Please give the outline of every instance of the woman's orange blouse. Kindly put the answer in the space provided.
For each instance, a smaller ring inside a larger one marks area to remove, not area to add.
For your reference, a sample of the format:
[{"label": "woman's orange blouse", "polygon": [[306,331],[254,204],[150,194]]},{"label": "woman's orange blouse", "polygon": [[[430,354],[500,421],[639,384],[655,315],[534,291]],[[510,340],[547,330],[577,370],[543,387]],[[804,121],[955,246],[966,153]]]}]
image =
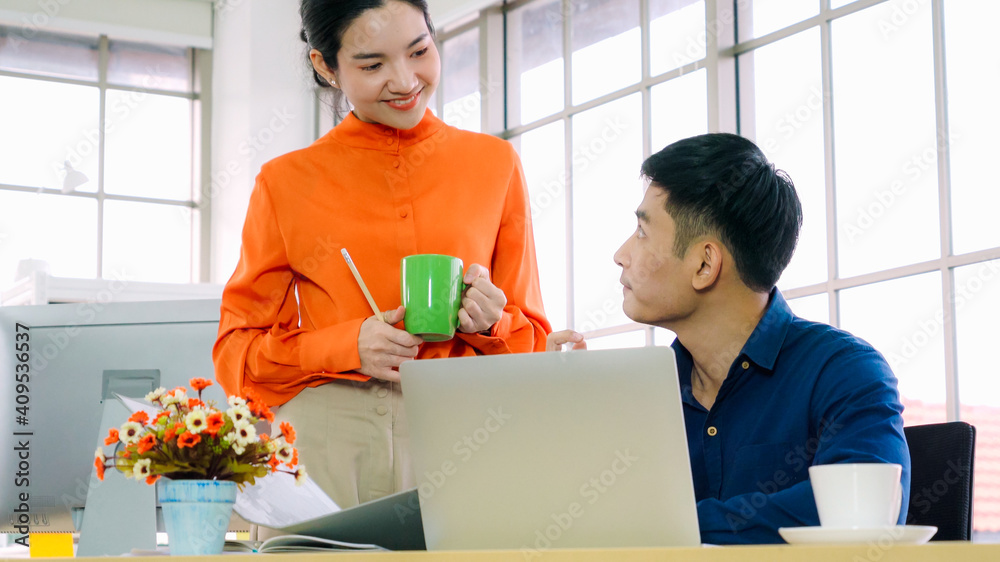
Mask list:
[{"label": "woman's orange blouse", "polygon": [[283,404],[307,386],[316,386],[337,378],[368,380],[356,371],[361,366],[357,344],[361,323],[373,313],[340,252],[346,247],[381,310],[390,310],[400,306],[400,259],[406,255],[430,253],[458,256],[467,267],[476,262],[489,268],[492,282],[505,293],[508,304],[489,335],[459,333],[451,341],[422,344],[418,359],[544,350],[546,335],[551,329],[543,313],[526,184],[518,156],[508,141],[448,126],[428,111],[417,127],[406,131],[363,122],[351,115],[311,146],[276,158],[263,166],[251,195],[244,227],[240,260],[223,293],[219,334],[213,352],[217,379],[228,394],[241,394],[250,386],[270,405]]}]

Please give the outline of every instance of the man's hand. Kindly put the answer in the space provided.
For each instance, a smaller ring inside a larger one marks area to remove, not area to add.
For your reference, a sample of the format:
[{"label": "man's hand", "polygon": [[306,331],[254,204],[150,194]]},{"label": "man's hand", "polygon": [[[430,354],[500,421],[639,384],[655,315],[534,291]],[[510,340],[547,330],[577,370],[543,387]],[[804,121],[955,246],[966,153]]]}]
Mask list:
[{"label": "man's hand", "polygon": [[565,344],[573,343],[571,350],[583,350],[587,349],[587,345],[583,335],[572,330],[563,330],[558,332],[554,332],[548,335],[546,342],[546,351],[562,351]]},{"label": "man's hand", "polygon": [[379,379],[395,382],[401,381],[398,368],[401,363],[415,358],[419,350],[419,345],[423,343],[422,339],[392,326],[404,319],[405,308],[401,306],[396,309],[384,313],[385,322],[380,322],[373,316],[365,320],[361,326],[358,341],[358,349],[361,362],[359,373]]}]

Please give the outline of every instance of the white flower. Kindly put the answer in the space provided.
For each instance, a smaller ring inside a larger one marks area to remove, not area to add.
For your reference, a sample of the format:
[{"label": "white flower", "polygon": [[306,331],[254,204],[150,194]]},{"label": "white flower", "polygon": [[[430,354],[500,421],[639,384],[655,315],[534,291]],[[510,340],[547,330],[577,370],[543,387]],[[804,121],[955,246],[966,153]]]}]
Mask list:
[{"label": "white flower", "polygon": [[300,464],[296,469],[294,473],[295,483],[297,487],[305,483],[307,476],[306,470],[304,466]]},{"label": "white flower", "polygon": [[235,443],[244,447],[254,442],[257,437],[255,428],[251,425],[247,424],[235,427],[233,431],[236,436]]},{"label": "white flower", "polygon": [[102,465],[106,462],[106,458],[104,454],[103,449],[100,447],[96,448],[95,457]]},{"label": "white flower", "polygon": [[150,469],[151,459],[141,459],[133,465],[132,477],[140,480],[145,478],[150,475]]},{"label": "white flower", "polygon": [[121,426],[119,433],[119,439],[123,444],[128,445],[138,442],[143,429],[141,424],[134,422],[127,422]]},{"label": "white flower", "polygon": [[249,409],[245,406],[233,406],[226,411],[226,413],[233,422],[234,426],[238,426],[242,424],[249,424],[249,420],[251,416]]},{"label": "white flower", "polygon": [[200,408],[196,408],[185,416],[185,423],[188,431],[194,434],[199,433],[205,429],[207,416],[204,410]]},{"label": "white flower", "polygon": [[246,407],[246,400],[237,396],[229,396],[227,402],[231,407]]},{"label": "white flower", "polygon": [[245,451],[245,447],[236,442],[234,442],[232,446],[233,451],[238,455],[242,455]]},{"label": "white flower", "polygon": [[266,442],[264,446],[264,451],[269,454],[273,454],[278,450],[279,446],[279,442],[273,439]]},{"label": "white flower", "polygon": [[166,391],[165,387],[160,387],[155,390],[145,395],[145,400],[151,403],[159,399]]},{"label": "white flower", "polygon": [[176,390],[169,393],[165,393],[161,398],[161,405],[168,406],[174,404],[185,404],[188,399],[186,393],[183,389],[174,389]]},{"label": "white flower", "polygon": [[282,462],[288,463],[292,460],[294,453],[294,448],[290,445],[286,443],[282,443],[274,454],[276,458],[277,458]]}]

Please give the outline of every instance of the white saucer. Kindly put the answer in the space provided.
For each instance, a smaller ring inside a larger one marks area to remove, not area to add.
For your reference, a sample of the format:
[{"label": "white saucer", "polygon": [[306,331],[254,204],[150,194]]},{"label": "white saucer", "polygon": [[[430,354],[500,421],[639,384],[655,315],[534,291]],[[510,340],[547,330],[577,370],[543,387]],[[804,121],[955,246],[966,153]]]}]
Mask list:
[{"label": "white saucer", "polygon": [[780,535],[788,544],[835,544],[865,543],[890,544],[921,544],[928,541],[937,531],[936,526],[897,525],[893,526],[874,528],[834,528],[818,526],[800,527],[787,527],[778,529]]}]

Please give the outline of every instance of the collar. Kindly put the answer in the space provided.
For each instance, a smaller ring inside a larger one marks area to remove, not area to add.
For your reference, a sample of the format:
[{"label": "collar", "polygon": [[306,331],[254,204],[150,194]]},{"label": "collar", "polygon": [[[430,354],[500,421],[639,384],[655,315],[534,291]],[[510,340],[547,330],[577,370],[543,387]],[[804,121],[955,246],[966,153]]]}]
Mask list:
[{"label": "collar", "polygon": [[772,288],[768,308],[743,347],[741,354],[769,373],[773,371],[774,365],[784,342],[788,329],[795,317],[787,303],[777,288]]},{"label": "collar", "polygon": [[444,127],[445,123],[436,117],[428,108],[422,119],[414,128],[402,130],[375,123],[368,123],[360,120],[352,112],[325,136],[324,140],[330,140],[353,147],[395,153],[400,148],[405,148],[421,142]]},{"label": "collar", "polygon": [[[752,332],[737,358],[745,357],[769,374],[773,371],[775,362],[784,342],[788,329],[795,317],[787,303],[777,288],[772,288],[769,298],[769,302],[767,310]],[[691,355],[679,340],[675,339],[672,346],[677,354],[679,371],[682,381],[690,385]]]}]

